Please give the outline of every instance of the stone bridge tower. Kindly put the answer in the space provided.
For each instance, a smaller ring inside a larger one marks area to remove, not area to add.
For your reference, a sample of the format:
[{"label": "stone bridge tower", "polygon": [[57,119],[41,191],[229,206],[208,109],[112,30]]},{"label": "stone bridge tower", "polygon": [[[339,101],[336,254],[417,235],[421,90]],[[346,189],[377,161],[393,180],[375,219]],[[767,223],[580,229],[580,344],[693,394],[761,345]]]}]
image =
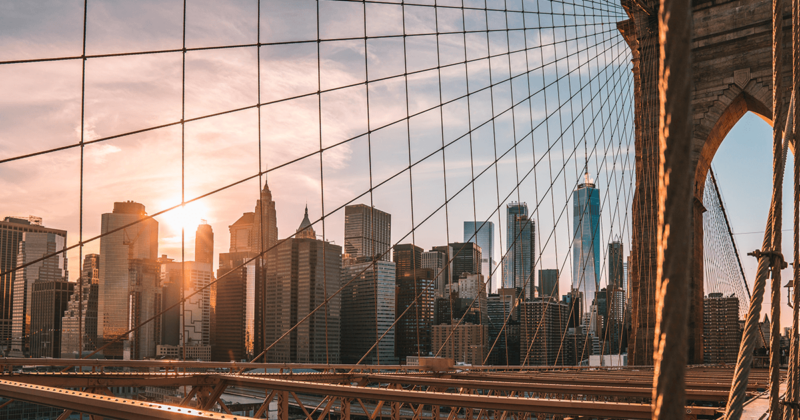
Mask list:
[{"label": "stone bridge tower", "polygon": [[[729,131],[748,110],[753,112],[772,125],[772,8],[770,0],[694,0],[692,49],[693,81],[692,109],[694,126],[691,170],[695,176],[693,231],[692,292],[686,298],[691,300],[689,356],[689,364],[703,363],[703,214],[705,210],[702,201],[705,179],[713,157]],[[631,331],[629,343],[629,360],[631,364],[652,365],[655,316],[655,290],[657,275],[656,249],[659,155],[658,142],[659,94],[658,88],[659,52],[657,20],[658,0],[621,0],[630,18],[617,24],[632,51],[635,86],[635,123],[636,185],[632,212],[633,220],[630,275],[631,311]],[[778,123],[784,125],[791,91],[791,5],[784,1],[784,52],[783,85],[786,89],[783,108]]]}]

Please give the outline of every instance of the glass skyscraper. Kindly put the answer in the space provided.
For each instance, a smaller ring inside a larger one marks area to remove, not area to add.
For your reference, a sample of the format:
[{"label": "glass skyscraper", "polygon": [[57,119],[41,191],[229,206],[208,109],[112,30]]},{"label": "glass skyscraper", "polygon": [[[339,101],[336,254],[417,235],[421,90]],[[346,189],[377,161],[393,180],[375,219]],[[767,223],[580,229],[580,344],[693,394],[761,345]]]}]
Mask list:
[{"label": "glass skyscraper", "polygon": [[588,310],[599,288],[600,262],[600,233],[599,229],[600,215],[600,204],[599,191],[591,181],[587,172],[585,176],[585,182],[579,185],[573,194],[573,263],[572,288],[581,291],[585,297],[582,307],[583,313]]},{"label": "glass skyscraper", "polygon": [[494,268],[494,252],[493,248],[494,242],[494,226],[492,222],[484,222],[464,221],[464,242],[471,242],[476,243],[482,250],[481,269],[482,273],[486,279],[487,285],[487,290],[491,293],[493,289],[493,275],[492,271]]},{"label": "glass skyscraper", "polygon": [[513,202],[507,205],[507,225],[506,248],[507,252],[503,261],[503,288],[525,288],[524,293],[526,297],[534,297],[535,283],[533,276],[535,245],[535,222],[528,217],[528,208],[526,203]]}]

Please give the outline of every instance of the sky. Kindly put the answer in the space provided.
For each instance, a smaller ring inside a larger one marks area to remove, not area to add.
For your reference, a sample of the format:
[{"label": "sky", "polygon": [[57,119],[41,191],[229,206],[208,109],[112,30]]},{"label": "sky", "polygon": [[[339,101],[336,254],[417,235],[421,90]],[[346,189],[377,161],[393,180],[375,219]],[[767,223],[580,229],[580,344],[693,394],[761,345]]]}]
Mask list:
[{"label": "sky", "polygon": [[[343,204],[369,203],[392,214],[392,242],[412,243],[425,248],[462,240],[464,220],[491,220],[495,225],[495,260],[499,262],[506,242],[504,208],[509,201],[526,201],[537,226],[537,268],[560,268],[560,289],[565,294],[571,281],[572,193],[587,169],[601,191],[601,285],[606,283],[606,244],[618,237],[630,251],[630,205],[633,189],[632,77],[629,52],[614,23],[622,18],[606,11],[571,7],[548,1],[489,1],[485,6],[510,12],[425,7],[434,1],[420,0],[413,5],[320,1],[319,28],[315,1],[261,1],[260,28],[256,1],[190,0],[186,12],[186,48],[252,44],[259,39],[265,46],[187,51],[184,90],[182,52],[91,58],[85,61],[83,137],[88,141],[162,125],[168,126],[86,145],[83,151],[83,192],[81,196],[81,151],[78,147],[0,164],[0,216],[40,215],[47,226],[68,230],[68,244],[79,241],[82,206],[84,240],[99,234],[101,214],[112,211],[114,201],[133,200],[144,204],[151,214],[213,191],[217,192],[159,217],[160,253],[180,260],[183,227],[186,259],[194,260],[194,229],[203,218],[215,229],[215,254],[228,251],[228,226],[253,209],[263,180],[268,180],[276,204],[280,239],[295,233],[306,205],[315,224],[316,233],[339,245],[343,244]],[[81,141],[82,60],[0,64],[0,160]],[[754,280],[756,260],[743,254],[760,248],[771,192],[771,127],[760,118],[748,113],[731,131],[713,161],[749,284]],[[89,0],[85,53],[95,55],[183,48],[183,2],[178,0],[128,2]],[[83,1],[0,2],[0,61],[80,56],[83,48]],[[78,252],[70,252],[71,279],[78,275]],[[790,227],[791,197],[786,194],[784,215]],[[98,240],[85,244],[84,253],[99,251]],[[185,133],[181,134],[182,96],[185,102]],[[484,1],[465,1],[466,6],[484,8]],[[247,108],[207,118],[196,118],[239,108]],[[790,232],[785,233],[784,248],[790,249]],[[270,171],[259,181],[258,169]],[[781,317],[788,326],[788,306]],[[444,7],[461,1],[439,1]]]}]

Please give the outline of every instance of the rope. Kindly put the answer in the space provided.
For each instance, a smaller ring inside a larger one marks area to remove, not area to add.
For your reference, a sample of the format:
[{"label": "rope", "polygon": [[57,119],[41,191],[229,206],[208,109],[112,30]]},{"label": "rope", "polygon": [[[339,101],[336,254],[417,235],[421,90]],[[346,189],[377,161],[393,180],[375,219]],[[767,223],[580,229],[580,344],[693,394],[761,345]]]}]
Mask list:
[{"label": "rope", "polygon": [[[744,402],[746,398],[746,391],[754,350],[760,329],[758,325],[766,282],[772,263],[770,258],[759,258],[756,278],[754,282],[751,303],[745,323],[744,335],[741,342],[733,380],[726,407],[724,420],[737,420],[741,417]],[[786,151],[788,147],[789,135],[789,127],[793,125],[795,104],[793,96],[792,99],[784,133],[782,153],[775,153],[774,160],[773,192],[763,244],[763,249],[769,249],[772,242],[773,230],[780,230],[779,210],[782,203],[782,188]]]},{"label": "rope", "polygon": [[[797,142],[795,138],[794,172],[793,177],[794,185],[793,256],[793,296],[792,301],[793,305],[792,330],[788,368],[787,373],[787,386],[786,399],[790,398],[794,401],[800,400],[800,389],[797,382],[798,378],[798,326],[798,317],[800,317],[800,307],[797,302],[800,298],[799,278],[800,258],[800,251],[798,244],[800,237],[800,185],[798,181],[800,177],[800,162],[797,158]],[[800,44],[800,28],[797,23],[800,19],[800,2],[793,0],[792,7],[793,31],[792,35],[793,71],[793,85],[792,100],[795,101],[800,94],[800,52],[798,48]],[[784,410],[783,420],[797,419],[800,407],[793,405],[784,404],[789,408]],[[800,120],[797,109],[793,109],[794,124],[793,129],[794,133],[799,132],[798,127]]]}]

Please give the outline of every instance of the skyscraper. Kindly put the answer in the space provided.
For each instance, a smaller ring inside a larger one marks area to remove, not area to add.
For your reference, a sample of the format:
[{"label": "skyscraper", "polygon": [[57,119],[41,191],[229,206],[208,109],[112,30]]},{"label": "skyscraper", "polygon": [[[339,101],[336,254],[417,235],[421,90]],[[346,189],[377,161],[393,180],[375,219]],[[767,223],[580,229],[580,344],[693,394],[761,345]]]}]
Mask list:
[{"label": "skyscraper", "polygon": [[559,285],[558,280],[559,274],[557,269],[543,269],[539,271],[539,295],[543,297],[551,297],[557,301],[559,300],[560,293],[559,292]]},{"label": "skyscraper", "polygon": [[249,360],[254,354],[256,278],[256,261],[249,261],[253,254],[247,252],[219,253],[219,266],[214,291],[216,295],[213,322],[214,335],[212,339],[212,360],[219,361],[236,361]]},{"label": "skyscraper", "polygon": [[[396,296],[395,263],[368,257],[361,257],[342,267],[341,284],[347,284],[342,293],[342,325],[347,327],[341,329],[341,362],[347,364],[356,363],[364,356],[363,364],[398,364],[394,349],[395,339],[395,330],[391,327],[395,320],[396,310],[395,302]],[[379,344],[369,351],[382,335],[383,337]]]},{"label": "skyscraper", "polygon": [[390,261],[389,249],[391,245],[391,214],[363,204],[345,206],[345,238],[344,251],[347,258],[370,257],[378,257],[384,261]]},{"label": "skyscraper", "polygon": [[409,272],[412,276],[416,269],[422,269],[422,248],[415,246],[412,244],[399,244],[393,247],[393,260],[396,265],[396,278],[399,279],[403,277]]},{"label": "skyscraper", "polygon": [[233,224],[229,226],[230,238],[230,243],[229,252],[231,253],[252,252],[252,241],[254,220],[255,213],[251,212],[246,212]]},{"label": "skyscraper", "polygon": [[625,275],[625,266],[623,254],[623,244],[619,241],[614,241],[608,244],[608,287],[611,289],[624,289]]},{"label": "skyscraper", "polygon": [[[275,203],[272,198],[272,194],[266,182],[261,192],[259,201],[257,199],[254,215],[253,229],[251,235],[251,251],[257,254],[266,251],[275,245],[278,239],[278,233]],[[259,244],[259,237],[261,240]]]},{"label": "skyscraper", "polygon": [[520,290],[499,288],[496,294],[489,294],[487,307],[488,319],[489,347],[491,351],[489,363],[497,365],[520,365],[520,322],[519,317],[520,307],[517,303],[520,296]]},{"label": "skyscraper", "polygon": [[731,364],[736,363],[741,335],[738,324],[739,316],[739,303],[736,296],[724,297],[722,293],[710,293],[704,300],[704,343],[704,363],[715,364],[727,363]]},{"label": "skyscraper", "polygon": [[[272,347],[266,354],[265,362],[288,363],[340,363],[341,295],[333,295],[340,288],[341,262],[341,246],[317,239],[306,210],[305,215],[294,238],[286,238],[275,249],[276,261],[269,264],[266,276],[265,307],[265,344]],[[330,297],[334,296],[319,310],[314,313],[281,341],[274,343],[301,320],[307,316]]]},{"label": "skyscraper", "polygon": [[[80,280],[83,286],[76,285],[68,303],[67,308],[63,315],[62,322],[61,358],[79,358],[83,351],[94,351],[97,347],[97,310],[98,300],[99,266],[100,256],[96,254],[86,254],[84,258]],[[83,348],[80,349],[80,334],[83,335]]]},{"label": "skyscraper", "polygon": [[[204,355],[200,360],[210,360],[211,354],[211,290],[207,286],[211,283],[213,276],[211,264],[189,261],[183,263],[162,258],[161,267],[162,278],[166,281],[163,285],[163,307],[168,307],[180,300],[181,273],[183,276],[184,296],[186,300],[183,305],[183,329],[180,328],[180,306],[176,312],[178,316],[178,337],[173,337],[167,334],[161,344],[177,346],[176,352],[181,357],[183,356],[182,347],[184,340],[187,348],[192,347],[187,353]],[[170,318],[164,325],[166,332],[171,330],[170,322],[175,320]],[[171,353],[164,348],[163,353]],[[173,287],[178,293],[174,294]]]},{"label": "skyscraper", "polygon": [[[67,231],[47,228],[41,225],[41,218],[31,216],[27,218],[6,217],[0,223],[0,273],[5,273],[16,268],[17,264],[20,243],[25,232],[52,233],[66,238]],[[10,346],[13,311],[13,293],[14,281],[17,271],[13,271],[0,277],[0,345],[4,350]]]},{"label": "skyscraper", "polygon": [[429,268],[433,270],[436,277],[434,283],[434,291],[437,297],[443,297],[448,274],[446,254],[447,253],[435,250],[421,253],[421,268]]},{"label": "skyscraper", "polygon": [[451,245],[446,245],[442,246],[433,246],[431,252],[438,252],[442,257],[443,269],[440,281],[438,282],[436,294],[440,297],[444,297],[447,292],[449,285],[453,282],[457,282],[458,276],[455,272],[454,261],[452,258],[454,254],[453,249]]},{"label": "skyscraper", "polygon": [[[67,280],[68,276],[66,254],[60,254],[19,269],[14,277],[13,292],[13,315],[12,326],[11,355],[15,357],[31,354],[30,345],[32,306],[34,283],[41,282]],[[18,245],[17,267],[20,267],[44,256],[63,250],[66,244],[66,233],[24,232],[21,241]]]},{"label": "skyscraper", "polygon": [[599,229],[600,213],[600,206],[599,191],[591,181],[588,172],[585,176],[585,182],[579,185],[573,194],[573,262],[572,288],[582,291],[584,295],[582,312],[587,312],[599,288],[600,262],[600,233]]},{"label": "skyscraper", "polygon": [[507,206],[507,218],[506,255],[503,261],[503,288],[524,288],[525,296],[529,298],[534,296],[535,284],[533,269],[535,262],[535,222],[528,217],[528,208],[526,203],[511,202]]},{"label": "skyscraper", "polygon": [[569,309],[568,304],[547,298],[535,298],[520,304],[520,325],[521,333],[520,362],[526,365],[547,365],[551,366],[563,364],[564,354],[562,348],[562,340],[566,331],[565,327]]},{"label": "skyscraper", "polygon": [[[156,280],[160,279],[160,270],[156,260],[158,253],[158,222],[153,219],[146,219],[145,205],[130,201],[114,203],[113,213],[103,213],[101,221],[101,233],[105,235],[100,240],[100,262],[98,296],[98,324],[97,328],[98,346],[117,338],[130,328],[130,322],[135,319],[145,320],[155,314],[143,312],[149,305],[133,305],[131,295],[136,287],[144,288],[138,292],[144,292],[143,298],[153,298],[151,287],[158,287],[149,281],[141,283],[143,276],[150,276],[151,264],[156,267]],[[104,356],[111,358],[122,358],[122,342],[104,349]],[[139,222],[116,232],[109,232],[135,222]],[[141,330],[143,334],[150,328],[149,323]],[[141,349],[143,354],[150,354],[149,349]],[[137,287],[136,281],[141,282]]]},{"label": "skyscraper", "polygon": [[482,257],[481,261],[482,267],[482,273],[487,280],[487,290],[491,293],[493,289],[493,270],[495,269],[494,258],[494,224],[491,222],[484,222],[464,221],[464,242],[472,242],[477,244],[482,250]]},{"label": "skyscraper", "polygon": [[449,245],[452,250],[451,258],[453,259],[453,266],[452,281],[454,282],[464,274],[482,274],[481,270],[482,250],[477,244],[470,242],[464,243],[451,243]]},{"label": "skyscraper", "polygon": [[75,284],[62,279],[63,280],[39,281],[34,282],[31,303],[31,317],[30,356],[36,358],[46,357],[53,358],[61,357],[62,328],[62,315],[66,309]]},{"label": "skyscraper", "polygon": [[204,219],[201,224],[199,224],[196,231],[195,244],[195,261],[198,263],[203,263],[210,264],[213,271],[213,268],[214,234],[212,228]]},{"label": "skyscraper", "polygon": [[407,356],[426,356],[431,350],[431,328],[433,324],[434,308],[434,281],[435,273],[433,269],[418,268],[414,270],[405,270],[402,275],[397,277],[397,306],[396,315],[398,319],[405,311],[405,315],[396,323],[395,344],[395,353],[401,363],[406,361]]}]

